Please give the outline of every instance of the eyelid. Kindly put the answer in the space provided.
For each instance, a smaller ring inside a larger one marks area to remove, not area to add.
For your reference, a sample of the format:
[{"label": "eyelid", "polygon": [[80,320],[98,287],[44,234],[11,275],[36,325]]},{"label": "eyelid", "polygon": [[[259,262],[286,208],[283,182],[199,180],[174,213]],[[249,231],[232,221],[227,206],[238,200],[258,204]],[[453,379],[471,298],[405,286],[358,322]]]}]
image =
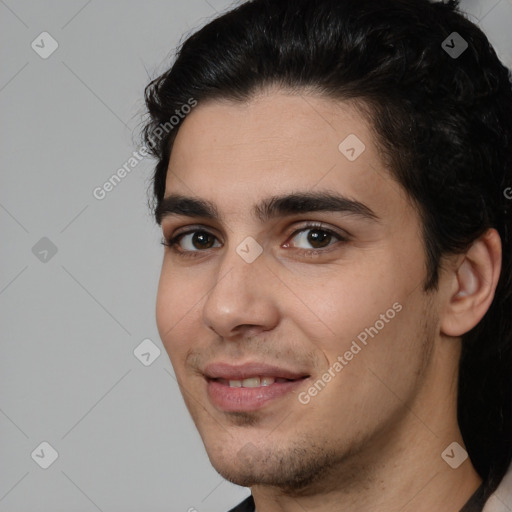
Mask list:
[{"label": "eyelid", "polygon": [[162,245],[166,246],[175,253],[181,256],[195,256],[208,251],[202,250],[191,251],[189,250],[177,249],[183,237],[199,232],[203,232],[214,237],[218,241],[220,242],[219,238],[216,234],[212,232],[212,228],[201,225],[188,225],[183,227],[183,231],[177,230],[173,232],[171,236],[167,237],[164,235],[161,242]]},{"label": "eyelid", "polygon": [[293,238],[302,231],[317,229],[328,233],[337,237],[342,241],[347,241],[351,238],[351,234],[345,230],[341,230],[331,227],[324,222],[316,221],[308,221],[305,225],[298,227],[289,235],[288,239]]},{"label": "eyelid", "polygon": [[[300,231],[308,229],[321,229],[329,232],[343,239],[351,238],[352,235],[346,230],[341,230],[338,228],[334,228],[321,221],[301,221],[306,223],[298,227],[296,225],[293,232],[287,237],[295,236]],[[181,235],[189,234],[195,231],[204,231],[218,237],[213,231],[218,231],[214,228],[200,224],[195,225],[188,225],[177,229],[169,238],[176,238]]]},{"label": "eyelid", "polygon": [[[212,236],[218,241],[222,243],[217,235],[212,232],[213,228],[202,225],[189,225],[183,228],[183,231],[178,230],[169,237],[164,237],[162,241],[163,245],[167,246],[177,254],[181,256],[196,256],[209,251],[207,250],[197,250],[193,251],[180,249],[178,248],[182,237],[198,232],[203,232]],[[288,240],[295,238],[300,232],[317,229],[325,232],[337,238],[337,243],[348,242],[353,236],[345,230],[339,233],[339,228],[332,228],[325,223],[320,221],[303,221],[306,223],[301,226],[295,226],[294,230],[287,238],[287,240],[282,247],[290,247]],[[310,249],[291,246],[298,252],[309,252],[313,250],[321,252],[328,252],[331,247],[338,244],[334,243],[324,247],[316,249],[312,248]]]},{"label": "eyelid", "polygon": [[188,225],[178,229],[172,233],[171,238],[176,238],[179,236],[189,234],[198,231],[203,231],[213,235],[219,237],[211,231],[216,231],[214,228],[200,224],[196,225]]}]

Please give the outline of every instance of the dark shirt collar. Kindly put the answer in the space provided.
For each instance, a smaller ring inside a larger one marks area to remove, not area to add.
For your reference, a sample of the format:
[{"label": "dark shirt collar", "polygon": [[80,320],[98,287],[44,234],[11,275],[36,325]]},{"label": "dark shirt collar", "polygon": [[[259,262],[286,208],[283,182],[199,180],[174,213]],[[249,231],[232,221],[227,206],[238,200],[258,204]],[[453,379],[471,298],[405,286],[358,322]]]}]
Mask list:
[{"label": "dark shirt collar", "polygon": [[[485,504],[484,487],[484,483],[482,483],[462,508],[459,512],[482,512],[483,508]],[[254,501],[252,495],[246,499],[234,508],[228,512],[255,512],[255,506]]]}]

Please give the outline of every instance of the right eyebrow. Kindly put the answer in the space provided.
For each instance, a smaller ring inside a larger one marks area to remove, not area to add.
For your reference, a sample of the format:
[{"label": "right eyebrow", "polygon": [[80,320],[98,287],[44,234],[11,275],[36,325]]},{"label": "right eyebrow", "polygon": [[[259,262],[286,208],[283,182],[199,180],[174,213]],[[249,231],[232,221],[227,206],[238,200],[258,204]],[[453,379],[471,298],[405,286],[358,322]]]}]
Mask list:
[{"label": "right eyebrow", "polygon": [[155,213],[156,222],[160,225],[163,219],[170,216],[180,215],[190,217],[205,218],[214,220],[220,217],[217,209],[214,204],[209,201],[192,197],[189,197],[177,194],[173,194],[164,198],[157,206]]}]

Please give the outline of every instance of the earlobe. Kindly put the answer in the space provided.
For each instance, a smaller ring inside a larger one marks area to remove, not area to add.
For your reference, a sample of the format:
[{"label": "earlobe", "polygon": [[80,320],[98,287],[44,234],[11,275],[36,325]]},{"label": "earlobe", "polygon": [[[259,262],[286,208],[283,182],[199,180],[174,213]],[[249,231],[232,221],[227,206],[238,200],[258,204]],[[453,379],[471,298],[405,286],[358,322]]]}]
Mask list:
[{"label": "earlobe", "polygon": [[451,279],[454,284],[455,291],[451,293],[441,323],[441,330],[443,334],[455,337],[461,336],[477,325],[488,310],[493,300],[501,269],[501,241],[499,235],[495,229],[489,229],[486,233],[473,242],[456,269],[451,272]]}]

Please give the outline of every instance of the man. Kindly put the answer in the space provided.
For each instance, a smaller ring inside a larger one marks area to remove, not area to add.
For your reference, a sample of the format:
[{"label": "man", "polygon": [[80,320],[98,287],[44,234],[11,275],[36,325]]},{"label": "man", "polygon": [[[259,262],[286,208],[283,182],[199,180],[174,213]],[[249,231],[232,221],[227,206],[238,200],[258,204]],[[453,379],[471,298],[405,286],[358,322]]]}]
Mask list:
[{"label": "man", "polygon": [[499,61],[482,32],[457,11],[457,6],[420,0],[252,0],[215,19],[183,43],[173,67],[149,85],[145,95],[150,116],[144,138],[157,160],[154,177],[155,213],[166,244],[157,302],[157,325],[185,400],[214,468],[229,481],[251,488],[252,495],[232,511],[434,511],[479,511],[500,482],[511,461],[511,365],[512,325],[511,200],[507,191],[512,183],[512,89],[508,71]]}]

